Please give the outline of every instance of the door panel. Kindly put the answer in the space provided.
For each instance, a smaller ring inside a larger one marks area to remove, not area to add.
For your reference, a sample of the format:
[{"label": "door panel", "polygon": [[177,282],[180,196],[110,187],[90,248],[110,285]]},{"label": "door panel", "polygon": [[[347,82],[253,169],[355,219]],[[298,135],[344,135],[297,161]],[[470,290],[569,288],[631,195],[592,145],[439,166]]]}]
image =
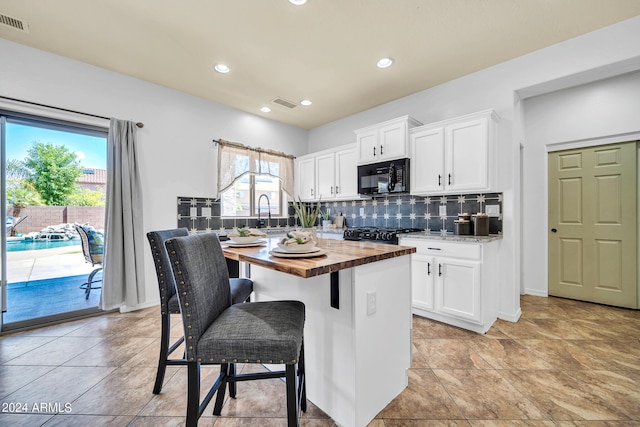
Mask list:
[{"label": "door panel", "polygon": [[583,285],[582,273],[583,269],[582,260],[583,260],[582,239],[575,239],[563,238],[559,240],[560,246],[560,282],[562,285],[581,286]]},{"label": "door panel", "polygon": [[636,142],[626,143],[549,153],[549,273],[549,294],[564,297],[625,307],[637,308],[637,228],[636,205],[637,201]]}]

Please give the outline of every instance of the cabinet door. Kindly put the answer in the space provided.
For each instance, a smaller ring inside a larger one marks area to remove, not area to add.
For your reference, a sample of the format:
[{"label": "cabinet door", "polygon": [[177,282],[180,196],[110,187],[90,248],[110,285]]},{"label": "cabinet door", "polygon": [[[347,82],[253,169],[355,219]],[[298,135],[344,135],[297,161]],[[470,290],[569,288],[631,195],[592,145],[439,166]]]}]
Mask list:
[{"label": "cabinet door", "polygon": [[355,148],[344,150],[335,152],[335,170],[336,174],[335,183],[335,191],[336,197],[343,198],[358,197],[357,180],[357,154]]},{"label": "cabinet door", "polygon": [[335,185],[334,181],[335,175],[334,169],[335,157],[334,153],[328,153],[316,156],[315,168],[316,172],[316,198],[324,200],[330,199],[335,197]]},{"label": "cabinet door", "polygon": [[435,128],[410,134],[411,154],[410,174],[411,180],[411,190],[412,194],[428,193],[436,193],[444,190],[444,167],[445,145],[444,128]]},{"label": "cabinet door", "polygon": [[446,142],[447,146],[446,159],[446,186],[448,191],[488,190],[488,128],[486,118],[448,126],[446,130]]},{"label": "cabinet door", "polygon": [[297,168],[299,180],[298,191],[298,195],[301,200],[315,200],[315,157],[309,157],[307,158],[301,158],[297,160]]},{"label": "cabinet door", "polygon": [[411,255],[411,258],[412,305],[416,308],[430,310],[434,310],[434,258],[423,254],[415,253]]},{"label": "cabinet door", "polygon": [[481,262],[477,261],[467,261],[443,258],[436,258],[437,290],[437,300],[436,311],[444,313],[481,324],[481,310],[480,306],[481,298]]},{"label": "cabinet door", "polygon": [[408,127],[406,122],[390,124],[379,128],[379,147],[380,160],[395,159],[407,157],[408,142],[407,137]]},{"label": "cabinet door", "polygon": [[360,164],[367,163],[373,163],[380,160],[378,142],[378,129],[368,131],[356,134],[356,142],[358,153],[358,161]]}]

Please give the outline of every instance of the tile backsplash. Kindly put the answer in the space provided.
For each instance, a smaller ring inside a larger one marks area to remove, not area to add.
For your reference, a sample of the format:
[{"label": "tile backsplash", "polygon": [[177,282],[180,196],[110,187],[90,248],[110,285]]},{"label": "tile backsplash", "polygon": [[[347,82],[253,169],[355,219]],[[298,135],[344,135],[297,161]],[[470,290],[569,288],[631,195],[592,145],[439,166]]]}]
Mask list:
[{"label": "tile backsplash", "polygon": [[[499,216],[489,218],[489,233],[494,234],[502,234],[502,213],[503,197],[502,193],[431,196],[427,197],[409,195],[389,196],[365,200],[335,201],[322,202],[322,210],[330,209],[331,220],[340,213],[344,216],[348,227],[369,227],[411,228],[453,232],[454,222],[460,213],[470,213],[485,212],[487,206],[493,205],[498,207]],[[212,198],[178,197],[178,227],[186,227],[193,231],[222,231],[244,226],[253,227],[257,225],[257,218],[221,218],[220,201]],[[271,227],[292,227],[298,224],[293,210],[290,206],[288,218],[273,218],[265,225]],[[440,208],[446,206],[446,215],[441,215]]]}]

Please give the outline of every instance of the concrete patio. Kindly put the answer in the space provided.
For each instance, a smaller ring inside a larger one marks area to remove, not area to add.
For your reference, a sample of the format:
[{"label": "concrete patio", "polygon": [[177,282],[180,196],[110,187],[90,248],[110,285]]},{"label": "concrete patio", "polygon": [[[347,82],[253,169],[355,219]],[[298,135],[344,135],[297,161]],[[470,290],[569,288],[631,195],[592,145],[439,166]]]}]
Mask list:
[{"label": "concrete patio", "polygon": [[[95,268],[85,261],[80,245],[76,245],[50,249],[31,250],[11,252],[7,252],[7,310],[3,315],[3,323],[19,322],[36,318],[56,315],[61,313],[97,307],[100,297],[101,289],[93,290],[88,300],[85,299],[85,292],[78,287],[86,281],[89,274]],[[100,272],[94,279],[101,280]]]}]

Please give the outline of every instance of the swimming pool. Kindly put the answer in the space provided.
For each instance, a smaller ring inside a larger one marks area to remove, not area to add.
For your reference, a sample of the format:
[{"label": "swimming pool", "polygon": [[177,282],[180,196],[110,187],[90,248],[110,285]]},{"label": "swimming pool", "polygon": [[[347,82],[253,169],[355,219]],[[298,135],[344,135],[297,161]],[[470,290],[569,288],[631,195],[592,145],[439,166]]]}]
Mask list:
[{"label": "swimming pool", "polygon": [[76,245],[80,247],[81,243],[80,239],[71,239],[67,240],[15,240],[7,242],[7,252],[46,249],[56,248]]}]

